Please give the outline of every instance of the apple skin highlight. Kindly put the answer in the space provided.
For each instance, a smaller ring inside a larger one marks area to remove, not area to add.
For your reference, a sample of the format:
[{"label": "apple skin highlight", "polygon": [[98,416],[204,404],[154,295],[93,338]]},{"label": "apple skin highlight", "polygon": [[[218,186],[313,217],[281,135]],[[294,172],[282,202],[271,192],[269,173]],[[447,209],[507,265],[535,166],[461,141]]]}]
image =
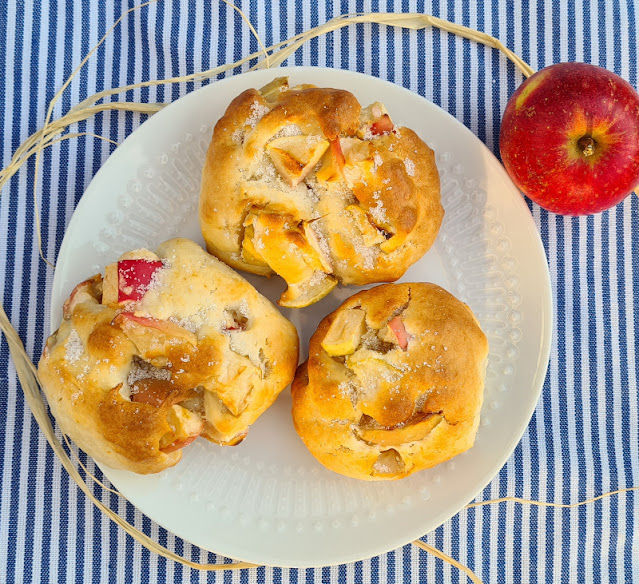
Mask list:
[{"label": "apple skin highlight", "polygon": [[524,82],[511,97],[503,115],[500,136],[500,152],[504,166],[517,187],[546,210],[565,215],[586,215],[600,212],[617,204],[639,185],[639,95],[629,83],[610,71],[593,65],[581,63],[559,63],[542,69]]}]

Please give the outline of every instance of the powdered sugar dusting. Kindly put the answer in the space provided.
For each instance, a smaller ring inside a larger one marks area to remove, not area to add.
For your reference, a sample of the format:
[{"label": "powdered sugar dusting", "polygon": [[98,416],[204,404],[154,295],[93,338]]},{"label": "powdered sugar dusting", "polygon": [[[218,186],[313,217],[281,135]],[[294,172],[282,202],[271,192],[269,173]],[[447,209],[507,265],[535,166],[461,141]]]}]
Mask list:
[{"label": "powdered sugar dusting", "polygon": [[168,260],[162,260],[162,267],[155,270],[152,275],[150,280],[144,292],[145,293],[149,291],[157,290],[161,289],[165,270],[169,267]]},{"label": "powdered sugar dusting", "polygon": [[368,210],[369,213],[378,225],[383,225],[389,223],[385,208],[382,200],[380,191],[375,191],[373,194],[373,198],[376,202],[375,207],[370,207]]},{"label": "powdered sugar dusting", "polygon": [[395,383],[399,381],[403,375],[402,371],[392,368],[381,367],[379,373],[383,380],[389,383]]},{"label": "powdered sugar dusting", "polygon": [[247,301],[246,299],[242,299],[240,303],[235,308],[235,309],[239,314],[245,318],[250,318],[250,313]]},{"label": "powdered sugar dusting", "polygon": [[231,140],[235,143],[242,143],[243,139],[244,139],[245,133],[242,129],[237,129],[232,133],[231,138]]},{"label": "powdered sugar dusting", "polygon": [[351,381],[341,381],[338,386],[338,390],[343,397],[348,397],[354,408],[357,404],[358,398],[358,394],[356,385]]},{"label": "powdered sugar dusting", "polygon": [[354,250],[361,260],[362,265],[366,269],[373,269],[379,254],[379,250],[377,246],[367,246],[365,245],[361,236],[356,236],[358,237],[352,241]]},{"label": "powdered sugar dusting", "polygon": [[67,338],[66,345],[66,351],[65,355],[66,359],[69,363],[74,363],[78,361],[82,356],[84,352],[84,347],[81,339],[78,333],[74,327]]},{"label": "powdered sugar dusting", "polygon": [[314,287],[325,279],[326,275],[323,271],[317,270],[315,270],[312,275],[308,281],[308,285],[311,287]]},{"label": "powdered sugar dusting", "polygon": [[264,115],[270,111],[269,107],[261,104],[256,100],[251,106],[251,112],[250,116],[246,120],[244,124],[254,128]]},{"label": "powdered sugar dusting", "polygon": [[191,318],[183,318],[169,317],[168,320],[189,331],[189,332],[196,333],[199,327]]},{"label": "powdered sugar dusting", "polygon": [[290,124],[286,125],[277,132],[272,138],[288,137],[302,135],[303,133],[300,127],[296,124]]},{"label": "powdered sugar dusting", "polygon": [[171,380],[171,374],[169,370],[157,368],[145,362],[140,361],[134,364],[134,366],[127,378],[127,383],[131,388],[132,392],[135,393],[134,388],[136,382],[145,379]]},{"label": "powdered sugar dusting", "polygon": [[384,463],[379,460],[378,460],[374,463],[373,467],[374,471],[380,474],[389,474],[393,471],[392,470],[389,465],[388,465]]},{"label": "powdered sugar dusting", "polygon": [[263,181],[269,183],[276,181],[279,175],[275,167],[269,159],[262,154],[256,153],[256,166],[253,170],[253,179]]},{"label": "powdered sugar dusting", "polygon": [[327,241],[325,236],[317,222],[312,222],[314,223],[310,223],[310,227],[315,234],[317,238],[318,243],[322,253],[326,259],[330,262],[331,260],[331,255],[330,248]]},{"label": "powdered sugar dusting", "polygon": [[407,158],[405,160],[404,158],[404,163],[408,176],[414,176],[415,174],[415,165],[414,163],[411,159]]},{"label": "powdered sugar dusting", "polygon": [[205,307],[200,305],[195,312],[181,317],[173,316],[168,317],[168,320],[189,331],[197,334],[200,328],[209,322],[209,321],[213,315],[214,318],[215,310],[214,306]]}]

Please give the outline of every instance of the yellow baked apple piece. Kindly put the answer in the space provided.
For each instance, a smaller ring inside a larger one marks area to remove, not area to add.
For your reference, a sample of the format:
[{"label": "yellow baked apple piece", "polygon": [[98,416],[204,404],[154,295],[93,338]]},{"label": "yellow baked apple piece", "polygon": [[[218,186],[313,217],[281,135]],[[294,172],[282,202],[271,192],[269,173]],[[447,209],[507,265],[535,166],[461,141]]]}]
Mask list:
[{"label": "yellow baked apple piece", "polygon": [[324,350],[331,356],[341,356],[353,354],[358,346],[362,335],[366,332],[365,313],[362,309],[354,309],[340,312],[330,326],[324,339],[321,344]]},{"label": "yellow baked apple piece", "polygon": [[252,222],[246,223],[245,224],[244,238],[242,242],[242,251],[241,249],[242,259],[247,263],[256,266],[264,267],[268,268],[268,265],[256,249],[253,241],[254,233]]},{"label": "yellow baked apple piece", "polygon": [[329,141],[315,135],[299,135],[295,136],[285,136],[273,139],[265,146],[274,166],[289,186],[294,187],[304,180],[309,173],[319,161],[329,145]]},{"label": "yellow baked apple piece", "polygon": [[326,273],[332,273],[333,270],[332,265],[327,253],[329,247],[323,248],[317,233],[312,226],[313,221],[303,221],[302,224],[304,234],[309,244],[316,252],[322,265],[323,269]]},{"label": "yellow baked apple piece", "polygon": [[277,77],[259,90],[263,98],[267,101],[276,101],[280,93],[288,90],[289,88],[288,77]]},{"label": "yellow baked apple piece", "polygon": [[287,290],[283,293],[278,301],[278,305],[290,308],[302,308],[310,305],[322,299],[334,289],[337,284],[337,279],[332,276],[316,270],[310,280],[299,284],[289,284]]},{"label": "yellow baked apple piece", "polygon": [[337,139],[330,141],[330,147],[326,152],[323,158],[321,168],[314,174],[319,182],[334,182],[343,178],[343,174],[345,163],[345,159],[342,150],[339,137]]},{"label": "yellow baked apple piece", "polygon": [[292,307],[304,307],[326,296],[337,284],[337,280],[326,273],[325,263],[329,260],[322,259],[320,247],[316,250],[309,242],[304,232],[292,218],[273,213],[262,212],[249,218],[253,231],[252,244],[254,252],[274,271],[286,280],[288,287],[278,302],[281,306]]},{"label": "yellow baked apple piece", "polygon": [[386,239],[380,230],[371,223],[364,209],[357,205],[350,205],[346,207],[346,211],[349,212],[354,222],[361,234],[363,241],[366,246],[372,246],[383,243]]},{"label": "yellow baked apple piece", "polygon": [[252,222],[253,232],[252,244],[255,251],[274,271],[285,279],[287,283],[297,283],[310,279],[316,269],[322,269],[321,261],[297,226],[282,215],[264,212],[256,215]]},{"label": "yellow baked apple piece", "polygon": [[172,432],[164,436],[160,442],[160,450],[165,453],[168,453],[186,446],[195,440],[202,432],[204,424],[202,418],[198,415],[181,406],[176,404],[171,406],[167,413],[167,421],[172,430]]},{"label": "yellow baked apple piece", "polygon": [[399,427],[390,429],[384,428],[364,428],[357,431],[358,437],[367,442],[384,446],[395,446],[417,441],[421,440],[433,430],[443,419],[442,415],[438,414],[427,414],[424,418],[416,422],[407,424]]}]

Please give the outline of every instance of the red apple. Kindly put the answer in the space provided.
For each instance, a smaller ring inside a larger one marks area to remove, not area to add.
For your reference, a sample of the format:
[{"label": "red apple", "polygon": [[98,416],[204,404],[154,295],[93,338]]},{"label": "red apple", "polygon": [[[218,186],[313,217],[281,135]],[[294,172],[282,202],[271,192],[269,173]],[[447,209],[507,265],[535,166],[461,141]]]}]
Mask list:
[{"label": "red apple", "polygon": [[517,89],[508,102],[502,121],[500,137],[500,150],[504,166],[516,185],[535,202],[550,211],[567,215],[582,215],[600,212],[618,203],[639,185],[639,96],[629,83],[606,69],[583,63],[559,63],[545,68],[530,77]]}]

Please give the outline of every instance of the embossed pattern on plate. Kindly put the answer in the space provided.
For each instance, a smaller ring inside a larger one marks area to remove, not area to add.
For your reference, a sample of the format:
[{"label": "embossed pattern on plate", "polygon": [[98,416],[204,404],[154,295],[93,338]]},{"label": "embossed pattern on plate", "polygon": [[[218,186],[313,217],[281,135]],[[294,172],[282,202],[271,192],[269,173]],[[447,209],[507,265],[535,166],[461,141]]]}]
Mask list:
[{"label": "embossed pattern on plate", "polygon": [[[397,114],[396,121],[414,127],[436,151],[446,214],[438,240],[422,260],[410,268],[402,281],[434,281],[470,305],[488,336],[490,349],[482,423],[473,449],[444,464],[397,482],[368,483],[342,477],[323,468],[306,450],[293,429],[290,414],[290,394],[286,389],[271,409],[255,423],[244,443],[236,448],[222,448],[200,439],[184,451],[182,462],[159,475],[142,477],[103,468],[112,482],[145,513],[180,536],[203,547],[252,562],[305,567],[353,560],[394,548],[440,524],[473,497],[496,472],[515,445],[532,412],[540,385],[538,361],[545,367],[544,352],[549,330],[530,325],[539,316],[530,310],[531,294],[547,295],[545,257],[527,258],[538,281],[523,282],[521,268],[522,245],[534,251],[539,240],[518,241],[530,226],[525,206],[506,198],[506,206],[517,210],[504,212],[494,195],[494,189],[517,191],[492,168],[497,162],[474,137],[465,152],[450,138],[470,133],[437,107],[390,84],[346,72],[312,70],[312,78],[318,85],[330,77],[330,83],[353,90],[364,103],[367,89]],[[157,119],[151,119],[129,139],[150,145],[140,161],[118,156],[125,143],[105,166],[107,177],[97,176],[84,198],[98,199],[100,183],[111,178],[111,207],[102,213],[82,202],[75,215],[94,220],[89,252],[76,251],[68,241],[79,241],[80,219],[74,217],[61,252],[53,297],[52,320],[57,324],[59,306],[75,280],[101,269],[129,248],[153,247],[176,234],[202,242],[197,219],[199,179],[213,125],[232,97],[244,88],[265,83],[269,76],[262,72],[249,79],[232,79],[196,92],[158,114],[173,124],[169,133],[145,129]],[[297,326],[303,351],[320,320],[360,288],[339,287],[329,296],[306,310],[281,310]],[[263,294],[274,301],[283,289],[281,281],[245,275]],[[204,93],[218,98],[208,123],[185,101],[205,103]],[[400,116],[408,105],[436,124],[416,124]],[[308,80],[309,70],[291,70],[295,83]],[[116,170],[126,167],[129,172],[116,177]],[[547,318],[542,305],[541,319]]]}]

